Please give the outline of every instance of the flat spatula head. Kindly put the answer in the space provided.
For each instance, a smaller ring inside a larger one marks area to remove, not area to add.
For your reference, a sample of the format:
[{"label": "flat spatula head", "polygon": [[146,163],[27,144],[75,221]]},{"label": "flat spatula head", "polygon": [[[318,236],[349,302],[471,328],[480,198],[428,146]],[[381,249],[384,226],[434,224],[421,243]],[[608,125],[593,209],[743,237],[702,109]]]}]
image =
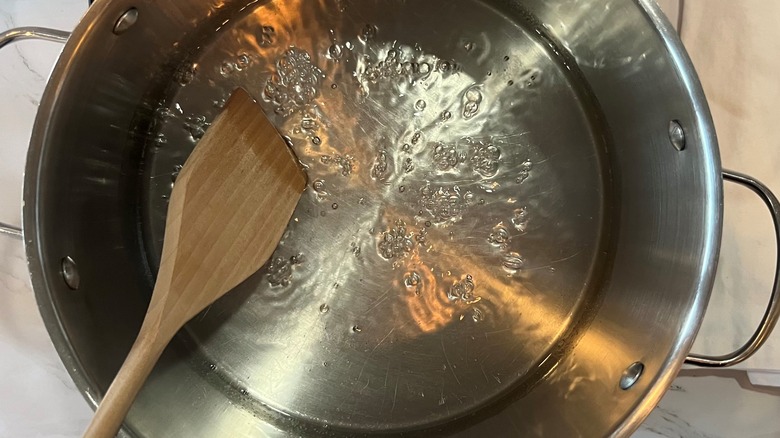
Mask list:
[{"label": "flat spatula head", "polygon": [[168,212],[162,259],[155,292],[167,287],[166,312],[173,312],[185,322],[262,267],[270,257],[278,244],[306,185],[306,178],[294,154],[269,121],[258,104],[241,88],[231,95],[222,112],[207,131],[183,167],[174,187]]}]

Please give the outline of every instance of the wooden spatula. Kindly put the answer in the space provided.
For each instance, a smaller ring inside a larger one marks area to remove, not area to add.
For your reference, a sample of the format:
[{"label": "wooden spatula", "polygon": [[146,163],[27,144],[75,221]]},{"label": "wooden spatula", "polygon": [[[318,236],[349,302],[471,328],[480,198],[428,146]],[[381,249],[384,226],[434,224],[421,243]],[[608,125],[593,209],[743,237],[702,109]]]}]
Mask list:
[{"label": "wooden spatula", "polygon": [[241,88],[233,93],[222,112],[205,134],[181,170],[170,198],[161,263],[151,301],[140,332],[122,367],[102,401],[91,423],[85,433],[85,437],[115,437],[134,399],[166,346],[178,330],[195,315],[262,267],[274,251],[291,217],[306,184],[306,178],[293,153],[265,116],[257,103]]}]

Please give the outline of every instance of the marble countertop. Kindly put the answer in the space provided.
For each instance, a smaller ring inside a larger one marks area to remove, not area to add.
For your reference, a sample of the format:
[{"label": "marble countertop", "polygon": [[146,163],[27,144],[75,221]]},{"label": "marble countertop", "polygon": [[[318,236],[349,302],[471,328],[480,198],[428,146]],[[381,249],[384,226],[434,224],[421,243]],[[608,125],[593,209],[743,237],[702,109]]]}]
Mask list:
[{"label": "marble countertop", "polygon": [[[775,103],[780,100],[780,83],[776,79],[777,66],[772,67],[763,53],[780,53],[780,32],[774,22],[780,14],[780,2],[761,2],[758,14],[758,0],[736,3],[724,0],[688,3],[684,12],[682,35],[702,78],[719,134],[724,166],[752,174],[780,193],[780,145],[773,134],[780,112]],[[51,343],[37,309],[25,263],[22,241],[0,234],[0,437],[80,437],[92,413],[71,381]],[[726,190],[726,218],[723,253],[716,286],[695,350],[704,353],[723,353],[748,338],[768,299],[774,260],[771,223],[760,202],[742,190],[731,187]],[[635,437],[780,437],[780,390],[756,388],[742,371],[704,377],[693,371],[684,371]],[[3,144],[0,148],[0,221],[20,224],[20,200],[25,154],[39,100],[61,46],[54,43],[27,41],[0,49],[0,128]],[[86,9],[88,0],[0,0],[0,31],[17,26],[32,25],[72,30]],[[757,374],[756,371],[780,371],[780,333],[774,334],[764,350],[740,368],[751,370],[753,382],[770,383],[779,379],[776,374]],[[660,1],[676,22],[677,0]],[[717,23],[719,40],[713,45],[712,23]]]}]

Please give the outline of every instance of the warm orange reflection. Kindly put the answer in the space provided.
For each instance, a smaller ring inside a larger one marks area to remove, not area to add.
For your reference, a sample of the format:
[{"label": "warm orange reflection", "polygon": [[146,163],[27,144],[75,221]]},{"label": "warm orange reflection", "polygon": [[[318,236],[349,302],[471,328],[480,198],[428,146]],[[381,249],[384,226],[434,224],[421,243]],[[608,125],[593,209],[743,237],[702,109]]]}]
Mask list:
[{"label": "warm orange reflection", "polygon": [[[410,320],[413,324],[404,325],[405,328],[413,328],[412,332],[423,333],[429,333],[439,330],[451,321],[456,309],[438,283],[433,271],[424,263],[420,259],[419,255],[414,255],[405,262],[406,271],[405,275],[406,279],[415,272],[419,277],[418,283],[414,285],[405,284],[403,280],[396,280],[394,285],[397,290],[406,290],[403,299],[408,314],[403,318]],[[416,333],[406,333],[411,336]]]},{"label": "warm orange reflection", "polygon": [[[518,278],[510,278],[494,265],[486,265],[484,259],[470,256],[464,247],[454,244],[441,244],[445,239],[437,238],[439,245],[430,252],[426,252],[424,247],[419,246],[396,267],[398,272],[393,287],[401,294],[402,305],[397,307],[396,314],[398,332],[412,338],[425,334],[439,331],[449,324],[460,323],[466,318],[487,326],[488,330],[509,330],[529,344],[546,345],[561,334],[568,326],[573,315],[572,309],[559,309],[554,299],[549,299],[548,291],[531,290]],[[472,275],[475,285],[472,298],[467,300],[451,299],[447,293],[453,285],[467,276]],[[415,286],[404,281],[415,273],[420,278]]]},{"label": "warm orange reflection", "polygon": [[[417,244],[413,251],[401,258],[390,261],[396,271],[393,282],[395,330],[407,338],[414,338],[439,331],[450,324],[478,322],[493,331],[508,331],[520,337],[528,344],[548,344],[567,328],[573,316],[571,304],[560,301],[561,291],[529,290],[522,273],[510,278],[501,268],[501,255],[497,248],[494,254],[475,254],[476,249],[449,238],[449,229],[433,227],[428,230],[430,242],[435,242],[435,248]],[[382,185],[381,181],[372,180],[368,169],[373,165],[377,151],[384,144],[366,144],[370,139],[360,127],[372,116],[372,123],[382,124],[388,131],[404,132],[405,125],[391,115],[379,117],[378,113],[361,108],[352,96],[347,97],[340,91],[331,93],[318,105],[327,106],[327,116],[318,113],[309,118],[328,127],[318,131],[319,142],[299,142],[294,145],[299,157],[331,168],[335,176],[332,183],[357,187]],[[278,59],[292,42],[308,50],[314,59],[330,45],[325,28],[320,34],[302,29],[312,10],[326,10],[330,7],[322,0],[289,0],[282,2],[269,2],[256,9],[240,29],[236,36],[243,45],[269,59]],[[388,187],[383,200],[375,200],[375,204],[383,203],[385,221],[403,220],[410,230],[420,228],[419,217],[409,217],[408,208],[392,208],[395,188]],[[474,281],[473,299],[451,300],[447,293],[452,285],[463,279],[470,274]],[[319,112],[318,107],[304,108],[304,114],[277,120],[281,131],[294,133],[306,111]],[[337,173],[342,170],[334,160],[351,159],[351,177],[342,181]],[[408,288],[403,280],[410,272],[419,275],[419,285]],[[264,28],[273,28],[275,43],[269,45],[264,38]],[[262,94],[263,83],[252,91],[258,96]],[[473,245],[483,247],[488,243],[484,241],[471,241]],[[326,70],[334,66],[322,61],[319,66]],[[315,28],[318,23],[307,23]]]}]

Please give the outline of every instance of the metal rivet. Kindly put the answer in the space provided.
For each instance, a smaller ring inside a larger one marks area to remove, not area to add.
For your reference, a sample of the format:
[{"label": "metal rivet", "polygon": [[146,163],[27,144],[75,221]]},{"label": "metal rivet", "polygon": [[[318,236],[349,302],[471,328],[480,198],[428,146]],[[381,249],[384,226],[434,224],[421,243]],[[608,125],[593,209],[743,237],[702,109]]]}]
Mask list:
[{"label": "metal rivet", "polygon": [[119,17],[114,26],[113,30],[114,34],[119,35],[125,32],[137,22],[139,14],[137,8],[130,8]]},{"label": "metal rivet", "polygon": [[683,128],[679,121],[675,120],[671,120],[669,124],[669,137],[672,144],[678,151],[684,150],[686,146],[686,142],[685,133]]},{"label": "metal rivet", "polygon": [[642,374],[644,369],[644,364],[640,362],[635,362],[626,369],[621,376],[619,384],[621,389],[627,390],[633,386],[638,381]]},{"label": "metal rivet", "polygon": [[69,256],[62,258],[61,265],[61,274],[66,284],[70,289],[75,290],[79,289],[80,281],[80,277],[75,261]]}]

